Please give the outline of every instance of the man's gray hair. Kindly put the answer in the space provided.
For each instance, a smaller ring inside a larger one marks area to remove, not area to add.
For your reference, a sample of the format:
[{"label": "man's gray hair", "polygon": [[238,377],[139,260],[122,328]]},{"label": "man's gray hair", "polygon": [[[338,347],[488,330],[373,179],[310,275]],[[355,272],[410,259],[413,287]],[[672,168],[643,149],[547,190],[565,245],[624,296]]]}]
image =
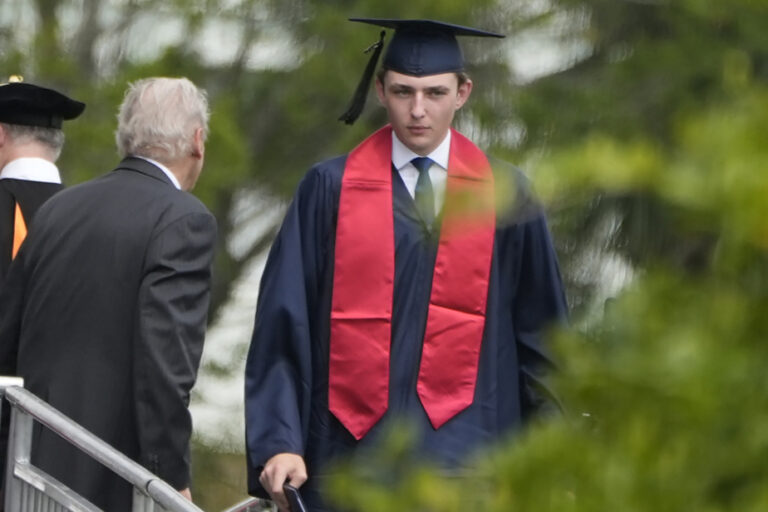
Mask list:
[{"label": "man's gray hair", "polygon": [[41,144],[49,150],[53,161],[56,161],[60,155],[65,141],[65,136],[62,130],[57,128],[34,126],[30,126],[6,123],[1,123],[7,136],[16,144],[23,144],[32,142]]},{"label": "man's gray hair", "polygon": [[186,78],[168,78],[160,77],[143,79],[129,85],[118,115],[118,124],[116,139],[118,151],[121,157],[130,156],[140,156],[153,159],[163,163],[169,163],[192,152],[193,134],[198,128],[202,128],[204,139],[207,135],[209,115],[207,98],[205,93]]}]

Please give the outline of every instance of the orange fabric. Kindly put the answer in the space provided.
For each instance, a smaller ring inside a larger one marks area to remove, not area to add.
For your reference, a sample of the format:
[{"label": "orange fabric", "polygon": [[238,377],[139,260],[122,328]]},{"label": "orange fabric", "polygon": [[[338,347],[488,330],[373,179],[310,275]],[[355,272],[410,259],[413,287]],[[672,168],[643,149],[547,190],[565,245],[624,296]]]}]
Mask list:
[{"label": "orange fabric", "polygon": [[[329,369],[329,409],[356,439],[361,439],[385,413],[388,405],[392,305],[394,286],[394,227],[392,202],[391,127],[386,125],[360,144],[347,158],[340,196],[336,238]],[[461,134],[453,130],[452,135],[443,223],[439,242],[417,391],[433,426],[437,428],[472,403],[485,319],[486,304],[495,229],[492,173],[485,155]]]},{"label": "orange fabric", "polygon": [[13,240],[12,253],[11,258],[14,259],[22,243],[27,235],[27,229],[25,221],[18,203],[16,203],[15,208],[14,221]]}]

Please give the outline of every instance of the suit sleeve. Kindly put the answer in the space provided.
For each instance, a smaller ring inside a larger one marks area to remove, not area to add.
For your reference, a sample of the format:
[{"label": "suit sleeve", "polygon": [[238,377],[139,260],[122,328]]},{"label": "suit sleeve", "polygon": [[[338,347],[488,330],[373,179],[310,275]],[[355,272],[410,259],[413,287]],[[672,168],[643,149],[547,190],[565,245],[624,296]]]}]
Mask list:
[{"label": "suit sleeve", "polygon": [[155,234],[147,249],[144,276],[139,290],[138,323],[134,354],[134,395],[138,434],[140,463],[178,489],[188,488],[190,480],[189,444],[192,429],[191,418],[188,408],[191,389],[195,382],[202,352],[210,294],[211,267],[216,233],[215,219],[209,213],[193,213],[180,218]]}]

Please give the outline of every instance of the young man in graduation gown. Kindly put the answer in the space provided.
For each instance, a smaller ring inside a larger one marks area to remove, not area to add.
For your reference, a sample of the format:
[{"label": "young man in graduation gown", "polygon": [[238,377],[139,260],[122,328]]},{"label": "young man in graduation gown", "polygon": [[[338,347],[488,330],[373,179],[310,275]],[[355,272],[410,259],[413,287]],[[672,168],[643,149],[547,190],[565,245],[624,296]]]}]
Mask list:
[{"label": "young man in graduation gown", "polygon": [[37,210],[45,201],[62,188],[60,175],[55,163],[61,152],[64,142],[64,134],[62,130],[62,121],[76,118],[83,112],[85,105],[54,90],[19,81],[0,85],[0,286],[14,257],[26,235],[28,227]]},{"label": "young man in graduation gown", "polygon": [[[391,121],[348,154],[315,165],[301,182],[270,253],[261,284],[254,331],[246,368],[246,434],[250,493],[264,496],[267,492],[284,511],[288,509],[281,486],[287,481],[300,488],[311,510],[326,510],[319,489],[330,460],[357,452],[375,442],[386,425],[403,418],[418,428],[418,453],[455,471],[465,467],[468,457],[479,448],[519,428],[541,405],[540,374],[549,363],[541,340],[542,329],[566,316],[566,306],[557,262],[542,210],[531,198],[518,171],[501,163],[492,164],[472,142],[450,127],[454,116],[471,95],[472,83],[464,73],[462,55],[455,36],[498,36],[487,32],[432,21],[354,19],[395,29],[375,87]],[[370,63],[357,94],[363,99],[375,64]],[[356,103],[342,119],[351,123],[362,108]]]},{"label": "young man in graduation gown", "polygon": [[[119,112],[116,138],[119,153],[124,157],[115,169],[96,179],[66,189],[55,195],[38,210],[34,223],[11,268],[0,296],[4,302],[0,315],[0,373],[23,376],[26,388],[185,494],[191,497],[189,447],[192,428],[188,405],[201,357],[210,295],[211,268],[216,232],[216,220],[203,204],[190,193],[202,169],[209,114],[206,94],[185,78],[150,78],[131,83]],[[33,445],[32,462],[105,511],[131,511],[132,489],[126,481],[44,428]]]}]

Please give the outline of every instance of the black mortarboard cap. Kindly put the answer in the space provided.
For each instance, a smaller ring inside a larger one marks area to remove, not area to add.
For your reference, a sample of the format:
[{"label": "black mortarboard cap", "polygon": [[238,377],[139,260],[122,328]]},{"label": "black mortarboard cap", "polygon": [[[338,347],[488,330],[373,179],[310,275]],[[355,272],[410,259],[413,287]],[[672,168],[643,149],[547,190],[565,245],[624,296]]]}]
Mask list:
[{"label": "black mortarboard cap", "polygon": [[[463,26],[430,20],[413,20],[358,18],[350,18],[350,21],[366,23],[396,30],[384,56],[383,68],[413,76],[424,76],[452,72],[461,72],[464,68],[464,61],[461,49],[455,36],[497,37],[501,38],[506,36],[500,34]],[[383,31],[380,40],[371,47],[375,49],[348,110],[339,119],[351,124],[355,121],[362,111],[378,57],[383,45]]]},{"label": "black mortarboard cap", "polygon": [[11,124],[57,128],[61,128],[63,120],[69,120],[78,117],[84,110],[85,104],[70,98],[65,95],[54,90],[22,82],[14,82],[0,85],[0,122]]}]

